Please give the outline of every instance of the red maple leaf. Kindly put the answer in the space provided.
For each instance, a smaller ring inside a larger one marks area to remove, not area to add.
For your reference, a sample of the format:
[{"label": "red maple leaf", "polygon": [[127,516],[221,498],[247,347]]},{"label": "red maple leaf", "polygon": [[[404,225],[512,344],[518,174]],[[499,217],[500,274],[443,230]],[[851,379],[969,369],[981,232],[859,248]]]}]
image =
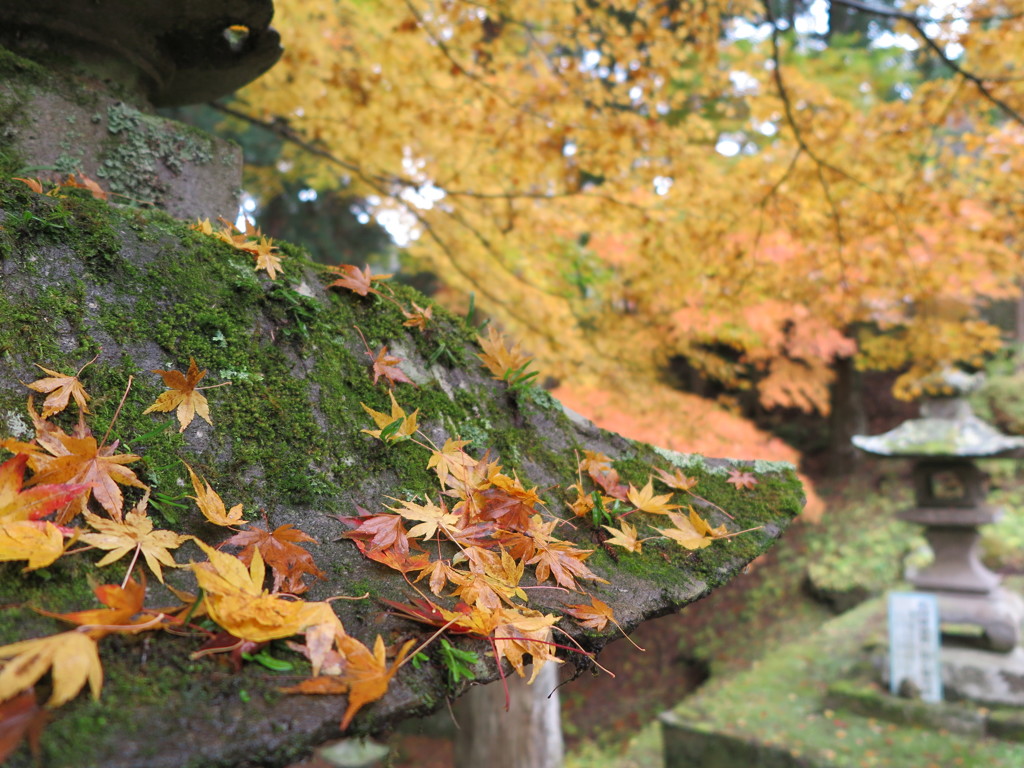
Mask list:
[{"label": "red maple leaf", "polygon": [[274,578],[273,592],[285,591],[294,594],[300,594],[308,590],[308,585],[304,583],[303,576],[307,574],[323,579],[327,575],[316,566],[310,553],[299,545],[298,542],[318,543],[315,539],[290,524],[283,524],[272,532],[256,525],[231,537],[222,543],[221,547],[228,545],[245,547],[237,556],[247,566],[251,562],[254,550],[258,548],[265,563],[271,567]]}]

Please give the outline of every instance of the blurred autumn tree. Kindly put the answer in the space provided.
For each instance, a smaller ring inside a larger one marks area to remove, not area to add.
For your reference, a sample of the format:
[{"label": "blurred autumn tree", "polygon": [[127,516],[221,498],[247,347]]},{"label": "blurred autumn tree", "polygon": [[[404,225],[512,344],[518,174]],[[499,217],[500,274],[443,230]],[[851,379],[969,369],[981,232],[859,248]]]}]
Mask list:
[{"label": "blurred autumn tree", "polygon": [[282,169],[322,193],[341,189],[409,239],[408,252],[456,292],[474,291],[483,308],[535,353],[563,402],[613,429],[676,449],[742,457],[795,458],[795,451],[741,419],[729,398],[710,400],[674,387],[681,378],[755,392],[762,405],[828,413],[831,392],[844,398],[855,369],[898,370],[897,395],[914,396],[926,374],[954,361],[973,363],[1000,344],[999,331],[979,313],[990,300],[1015,297],[1020,263],[1014,223],[1024,213],[1018,180],[1024,168],[1024,2],[979,0],[891,7],[846,0],[809,9],[802,2],[636,2],[295,0],[278,4],[275,22],[287,46],[284,60],[228,106],[285,138],[274,166],[253,169],[252,188],[267,199],[280,191]]}]

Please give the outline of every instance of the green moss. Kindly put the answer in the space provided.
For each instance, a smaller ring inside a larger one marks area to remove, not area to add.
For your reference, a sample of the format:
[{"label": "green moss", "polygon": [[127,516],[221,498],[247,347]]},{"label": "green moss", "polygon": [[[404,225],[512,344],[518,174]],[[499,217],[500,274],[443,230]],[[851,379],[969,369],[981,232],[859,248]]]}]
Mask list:
[{"label": "green moss", "polygon": [[[528,388],[511,395],[503,384],[460,371],[457,386],[424,375],[431,356],[443,347],[451,352],[437,357],[438,370],[472,358],[474,331],[439,307],[427,334],[405,328],[402,312],[390,301],[330,289],[326,302],[306,294],[320,292],[314,270],[298,250],[287,248],[283,276],[274,282],[254,271],[252,257],[156,212],[115,209],[78,194],[59,200],[34,196],[0,179],[0,202],[14,270],[28,287],[33,266],[53,271],[50,285],[6,293],[0,300],[0,352],[15,371],[29,370],[35,361],[70,372],[104,347],[102,356],[81,375],[93,398],[89,422],[95,434],[144,457],[130,466],[153,491],[150,508],[170,528],[193,533],[200,529],[183,460],[207,478],[229,506],[241,502],[252,519],[265,507],[280,522],[315,526],[331,576],[330,593],[408,599],[407,585],[391,571],[356,555],[350,543],[330,541],[343,529],[322,517],[325,512],[354,514],[354,504],[386,503],[386,497],[438,496],[436,477],[427,468],[428,451],[410,441],[389,446],[359,432],[372,424],[359,403],[383,412],[391,408],[386,386],[372,383],[369,360],[356,326],[374,354],[382,345],[400,345],[423,381],[396,386],[395,397],[408,412],[417,409],[427,434],[468,438],[476,456],[487,450],[527,485],[540,483],[552,511],[562,508],[558,487],[575,481],[577,439],[561,409],[544,392]],[[46,738],[55,765],[77,765],[71,749],[76,740],[91,740],[96,728],[132,729],[120,721],[122,711],[208,708],[219,702],[235,702],[242,686],[258,701],[275,686],[253,674],[209,680],[210,661],[188,661],[186,645],[155,639],[153,660],[144,673],[160,701],[143,692],[133,699],[131,680],[139,676],[137,646],[104,642],[103,657],[109,664],[109,689],[100,703],[77,701]],[[661,586],[679,603],[692,596],[695,580],[719,584],[740,560],[761,551],[767,539],[753,534],[694,554],[666,542],[651,542],[644,557],[624,553],[616,559],[599,547],[588,562],[594,569]],[[155,369],[185,370],[191,357],[207,372],[202,385],[232,384],[207,391],[213,427],[198,419],[182,433],[173,413],[143,413],[165,388]],[[702,474],[702,491],[716,503],[782,522],[796,510],[799,486],[791,476],[765,477],[756,492],[738,492],[710,469]],[[656,455],[650,449],[621,442],[625,456],[616,464],[631,483],[644,484]],[[375,632],[380,604],[370,600],[336,605],[350,631]],[[0,412],[6,419],[23,411],[24,390],[14,381],[0,383]],[[73,592],[63,596],[61,609],[82,609],[95,603],[80,572]],[[18,616],[0,627],[3,641],[23,636]],[[394,287],[398,301],[426,301],[402,286]],[[582,525],[574,534],[588,549],[598,542]],[[54,419],[67,430],[78,415],[73,408]],[[99,574],[106,583],[124,573],[123,563]],[[0,584],[18,590],[20,581],[12,570]],[[360,730],[381,727],[369,716],[358,723]],[[142,491],[126,489],[127,504],[137,503]],[[426,701],[437,693],[428,684],[422,694]]]}]

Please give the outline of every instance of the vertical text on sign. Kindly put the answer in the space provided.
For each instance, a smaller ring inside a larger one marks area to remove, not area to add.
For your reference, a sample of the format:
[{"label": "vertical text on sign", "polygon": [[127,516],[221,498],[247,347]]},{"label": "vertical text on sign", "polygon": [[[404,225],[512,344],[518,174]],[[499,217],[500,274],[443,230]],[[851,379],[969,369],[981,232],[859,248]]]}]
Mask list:
[{"label": "vertical text on sign", "polygon": [[901,694],[908,695],[908,689],[926,702],[938,702],[942,700],[939,611],[936,596],[924,593],[890,593],[888,599],[890,690],[893,695]]}]

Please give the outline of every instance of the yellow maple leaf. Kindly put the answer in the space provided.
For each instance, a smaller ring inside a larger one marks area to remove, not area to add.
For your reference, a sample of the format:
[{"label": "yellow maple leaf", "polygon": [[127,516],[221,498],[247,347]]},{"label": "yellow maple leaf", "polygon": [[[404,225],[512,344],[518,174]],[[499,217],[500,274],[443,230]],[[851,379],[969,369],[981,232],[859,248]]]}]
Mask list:
[{"label": "yellow maple leaf", "polygon": [[603,528],[609,532],[611,536],[605,543],[622,547],[631,552],[637,553],[641,553],[642,549],[642,543],[637,537],[637,529],[624,520],[620,520],[620,527],[616,528],[608,525],[602,525]]},{"label": "yellow maple leaf", "polygon": [[[158,396],[157,400],[142,413],[146,414],[154,411],[169,412],[175,409],[180,426],[179,432],[184,432],[197,414],[212,426],[207,398],[198,390],[212,388],[210,387],[197,387],[198,382],[207,374],[208,370],[199,371],[194,359],[190,358],[189,370],[186,374],[173,370],[152,370],[163,378],[164,384],[170,389]],[[231,382],[226,383],[213,386],[222,386]]]},{"label": "yellow maple leaf", "polygon": [[89,363],[86,363],[75,375],[62,374],[37,364],[35,365],[49,375],[27,385],[30,389],[42,393],[48,393],[43,403],[42,415],[44,419],[61,412],[68,406],[69,399],[73,398],[82,413],[88,414],[87,402],[90,398],[78,377]]},{"label": "yellow maple leaf", "polygon": [[494,327],[489,326],[487,339],[479,335],[476,340],[485,352],[476,354],[491,373],[493,378],[499,380],[507,380],[511,385],[517,381],[532,376],[524,372],[525,366],[532,360],[531,356],[522,352],[519,343],[510,346],[506,345],[505,339]]},{"label": "yellow maple leaf", "polygon": [[153,530],[152,520],[145,514],[146,498],[138,506],[127,513],[123,522],[105,520],[86,511],[84,515],[87,523],[99,532],[82,534],[81,539],[92,546],[109,551],[97,564],[100,568],[116,561],[132,550],[142,554],[147,564],[159,581],[163,583],[161,565],[173,568],[179,567],[168,550],[178,547],[190,538],[165,530]]},{"label": "yellow maple leaf", "polygon": [[50,522],[12,521],[0,526],[0,561],[10,561],[27,560],[29,565],[23,570],[28,571],[48,566],[61,556],[65,551],[64,538],[60,530]]},{"label": "yellow maple leaf", "polygon": [[459,519],[458,515],[449,512],[446,506],[438,506],[434,504],[427,497],[422,505],[411,501],[400,500],[400,507],[387,507],[408,520],[420,522],[408,531],[407,535],[412,538],[421,537],[425,539],[429,539],[436,535],[438,530],[443,531],[449,538],[455,534],[455,529],[458,525]]},{"label": "yellow maple leaf", "polygon": [[196,476],[191,467],[186,464],[196,496],[191,497],[197,504],[201,512],[208,521],[219,526],[245,525],[249,521],[242,520],[243,504],[237,504],[227,511],[224,503],[221,498],[207,481]]},{"label": "yellow maple leaf", "polygon": [[678,505],[670,503],[672,494],[654,495],[651,479],[647,483],[642,489],[638,490],[630,483],[627,493],[627,500],[635,506],[638,511],[646,512],[652,514],[666,514],[670,511],[678,508]]},{"label": "yellow maple leaf", "polygon": [[462,449],[471,442],[467,440],[455,440],[447,438],[442,449],[433,451],[427,465],[427,469],[434,468],[441,484],[445,485],[449,474],[454,472],[458,474],[460,469],[476,465],[477,461],[470,456]]},{"label": "yellow maple leaf", "polygon": [[[674,527],[667,529],[657,529],[665,536],[676,541],[685,548],[692,550],[704,548],[710,545],[713,538],[705,534],[712,529],[704,522],[691,509],[691,514],[689,518],[676,513],[669,512],[668,516]],[[694,524],[693,517],[697,518],[698,524]]]},{"label": "yellow maple leaf", "polygon": [[256,243],[251,245],[248,249],[256,258],[256,271],[265,270],[271,280],[275,280],[278,273],[281,272],[281,263],[282,257],[271,238],[261,236]]},{"label": "yellow maple leaf", "polygon": [[[377,430],[362,430],[360,431],[382,440],[398,441],[409,437],[416,432],[418,427],[417,423],[418,409],[409,415],[398,405],[393,393],[389,389],[389,395],[391,399],[391,415],[386,414],[376,411],[361,403],[362,408],[371,416],[378,428]],[[397,427],[391,427],[398,421]]]},{"label": "yellow maple leaf", "polygon": [[494,629],[493,641],[496,660],[500,662],[501,658],[506,658],[520,677],[525,677],[524,656],[529,654],[532,660],[533,672],[529,682],[533,681],[547,661],[562,663],[561,659],[557,658],[555,646],[552,642],[552,627],[561,617],[526,609],[515,610],[505,608],[496,612],[496,625]]},{"label": "yellow maple leaf", "polygon": [[[199,540],[194,541],[208,557],[208,562],[190,564],[199,585],[204,591],[204,604],[211,618],[233,636],[254,642],[263,642],[288,637],[309,629],[318,638],[344,629],[328,603],[314,603],[288,599],[279,595],[273,595],[264,590],[265,564],[259,549],[255,548],[248,568],[236,557],[216,550]],[[314,669],[318,667],[320,660],[314,660]]]},{"label": "yellow maple leaf", "polygon": [[85,633],[73,630],[65,633],[22,641],[0,647],[0,659],[10,659],[0,671],[0,700],[6,700],[34,685],[48,670],[52,670],[53,690],[47,706],[51,708],[59,706],[74,698],[87,682],[94,699],[99,697],[102,686],[103,674],[95,640]]}]

